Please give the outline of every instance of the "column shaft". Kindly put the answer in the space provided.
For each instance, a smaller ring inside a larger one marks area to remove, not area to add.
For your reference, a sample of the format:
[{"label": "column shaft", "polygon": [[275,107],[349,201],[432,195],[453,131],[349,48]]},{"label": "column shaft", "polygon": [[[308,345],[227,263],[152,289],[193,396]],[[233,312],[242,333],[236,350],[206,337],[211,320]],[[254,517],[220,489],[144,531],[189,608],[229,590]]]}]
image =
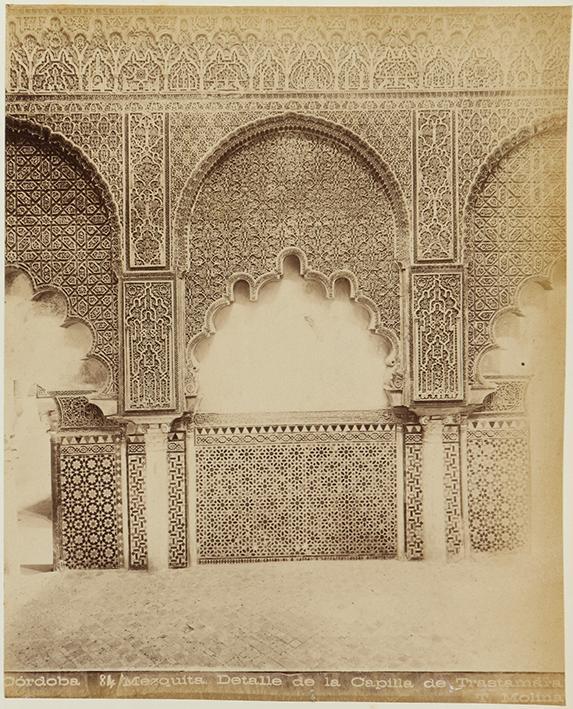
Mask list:
[{"label": "column shaft", "polygon": [[169,484],[167,458],[167,437],[168,427],[165,425],[151,424],[145,434],[146,464],[146,502],[147,524],[148,562],[148,571],[167,569],[169,565],[168,508],[168,490]]}]

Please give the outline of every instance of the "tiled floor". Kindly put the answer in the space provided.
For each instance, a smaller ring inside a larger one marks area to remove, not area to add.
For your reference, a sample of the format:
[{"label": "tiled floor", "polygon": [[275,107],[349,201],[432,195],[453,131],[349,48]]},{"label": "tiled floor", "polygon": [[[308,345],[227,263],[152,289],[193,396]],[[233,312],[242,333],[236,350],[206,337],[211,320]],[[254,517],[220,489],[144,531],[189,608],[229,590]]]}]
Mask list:
[{"label": "tiled floor", "polygon": [[503,558],[439,564],[428,562],[368,561],[292,562],[202,566],[190,569],[155,573],[119,571],[44,573],[26,572],[10,576],[7,591],[5,663],[7,670],[193,668],[321,670],[330,669],[393,670],[470,670],[562,671],[562,617],[559,579],[551,575],[552,563]]}]

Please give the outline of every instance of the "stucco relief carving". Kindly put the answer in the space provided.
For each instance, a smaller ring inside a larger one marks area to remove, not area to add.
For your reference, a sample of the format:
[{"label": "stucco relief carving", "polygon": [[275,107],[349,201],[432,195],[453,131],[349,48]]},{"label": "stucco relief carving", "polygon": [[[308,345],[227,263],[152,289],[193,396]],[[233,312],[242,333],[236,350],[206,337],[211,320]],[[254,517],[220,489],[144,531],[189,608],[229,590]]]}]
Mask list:
[{"label": "stucco relief carving", "polygon": [[139,8],[110,11],[102,10],[43,12],[20,10],[8,27],[10,67],[8,86],[10,91],[32,93],[99,92],[151,93],[204,92],[239,93],[300,91],[317,92],[388,91],[422,89],[485,89],[557,87],[566,86],[567,40],[563,10],[554,8],[550,16],[544,7],[543,23],[551,29],[540,33],[535,12],[521,13],[519,8],[496,8],[484,13],[478,30],[467,8],[450,9],[439,19],[424,7],[398,14],[389,8],[363,9],[356,12],[352,23],[347,23],[343,14],[316,8],[305,12],[292,8],[240,8],[241,24],[231,23],[229,10],[221,8],[160,8],[144,17]]},{"label": "stucco relief carving", "polygon": [[502,143],[483,165],[476,177],[466,202],[464,215],[465,223],[464,259],[467,265],[468,339],[468,356],[467,367],[471,383],[482,383],[479,372],[480,357],[494,345],[492,326],[495,316],[502,310],[515,307],[520,286],[530,278],[548,279],[554,265],[565,254],[565,183],[563,178],[565,161],[564,117],[558,117],[524,129]]},{"label": "stucco relief carving", "polygon": [[[484,9],[479,23],[468,10],[359,10],[347,24],[339,10],[163,8],[144,13],[139,9],[47,9],[15,9],[9,32],[9,112],[48,128],[8,123],[8,261],[30,273],[36,287],[57,287],[66,297],[70,315],[84,319],[94,334],[94,350],[112,372],[106,393],[123,399],[120,414],[155,425],[153,437],[130,431],[120,446],[119,432],[90,441],[85,429],[112,427],[86,396],[60,397],[62,447],[54,449],[63,523],[85,525],[91,520],[87,505],[72,509],[70,490],[113,496],[113,509],[99,505],[96,522],[114,529],[111,537],[98,536],[90,562],[63,527],[59,531],[72,566],[121,564],[120,455],[125,455],[130,567],[153,567],[156,544],[147,522],[153,495],[146,486],[147,464],[161,454],[166,470],[168,565],[182,568],[193,552],[188,533],[196,512],[201,561],[316,556],[425,556],[424,512],[433,501],[426,491],[425,428],[402,403],[443,419],[443,532],[450,557],[466,551],[509,551],[527,538],[529,456],[523,381],[479,377],[480,358],[492,344],[493,318],[514,305],[527,278],[550,279],[552,264],[564,253],[564,118],[547,119],[566,110],[568,31],[565,10]],[[282,276],[284,257],[295,254],[303,277],[320,282],[331,298],[338,278],[348,280],[351,298],[369,311],[368,327],[389,342],[393,406],[383,411],[290,413],[250,427],[254,414],[191,414],[192,402],[179,400],[181,376],[189,399],[201,392],[194,346],[215,331],[215,313],[233,302],[236,281],[247,282],[251,301],[265,284]],[[337,512],[347,469],[374,495],[374,505],[356,493],[353,521],[373,534],[373,545],[345,539],[352,530]],[[308,505],[298,493],[281,498],[281,479],[268,474],[268,497],[258,474],[275,470],[295,485],[317,486],[320,475],[338,490],[325,502],[315,495]],[[187,508],[196,486],[188,477],[198,446],[199,501]],[[270,534],[232,535],[247,519],[252,526],[268,524]],[[469,416],[471,388],[480,386],[481,408]],[[289,528],[287,502],[303,510]],[[247,500],[256,499],[257,512],[242,514]],[[122,319],[113,267],[120,273]],[[172,425],[186,411],[188,431]],[[232,475],[237,468],[246,476],[242,487]],[[334,534],[323,531],[334,518]],[[100,477],[87,479],[94,465]]]},{"label": "stucco relief carving", "polygon": [[249,297],[252,302],[257,301],[260,289],[270,282],[280,279],[284,272],[284,259],[293,255],[298,259],[301,277],[320,283],[327,298],[334,298],[335,283],[342,278],[348,282],[350,288],[349,297],[364,308],[369,314],[368,329],[384,338],[387,342],[389,353],[386,359],[386,364],[390,369],[390,378],[387,386],[402,390],[403,380],[402,352],[399,338],[394,331],[385,327],[381,320],[380,310],[372,299],[365,295],[354,273],[347,270],[337,270],[328,275],[310,268],[307,256],[303,250],[295,247],[287,247],[277,255],[275,269],[256,278],[245,272],[234,273],[226,281],[224,294],[208,306],[202,329],[188,341],[186,349],[185,391],[187,396],[195,396],[200,392],[199,375],[199,364],[195,355],[195,349],[202,339],[214,335],[216,331],[215,322],[216,315],[219,310],[234,303],[234,287],[239,282],[247,283],[249,290]]},{"label": "stucco relief carving", "polygon": [[304,254],[304,259],[326,284],[348,272],[362,291],[355,296],[376,312],[374,326],[382,331],[391,331],[397,339],[401,330],[399,267],[397,261],[408,257],[407,230],[408,220],[401,193],[393,176],[374,153],[348,133],[326,122],[301,116],[285,115],[254,124],[226,140],[190,179],[181,198],[175,222],[179,271],[186,273],[186,336],[188,344],[196,336],[209,330],[208,313],[222,294],[239,278],[259,284],[274,270],[277,254],[299,248]]}]

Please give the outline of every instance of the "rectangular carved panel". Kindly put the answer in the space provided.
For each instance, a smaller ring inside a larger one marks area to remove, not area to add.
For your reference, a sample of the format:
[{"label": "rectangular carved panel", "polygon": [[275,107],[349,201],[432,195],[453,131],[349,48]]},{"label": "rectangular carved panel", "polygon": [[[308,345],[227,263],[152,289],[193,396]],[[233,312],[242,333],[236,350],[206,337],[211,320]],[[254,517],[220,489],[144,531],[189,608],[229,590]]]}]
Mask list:
[{"label": "rectangular carved panel", "polygon": [[197,428],[196,433],[197,475],[197,538],[199,562],[322,558],[378,558],[395,557],[397,553],[397,475],[395,426],[389,424],[328,425],[266,426],[232,428]]},{"label": "rectangular carved panel", "polygon": [[182,568],[188,566],[187,533],[187,485],[185,439],[185,432],[179,431],[168,434],[167,462],[169,479],[168,486],[168,504],[169,564],[170,568]]},{"label": "rectangular carved panel", "polygon": [[463,548],[462,492],[461,487],[460,425],[456,424],[445,423],[443,427],[444,475],[445,532],[446,536],[446,550],[448,556],[454,557],[460,554]]},{"label": "rectangular carved panel", "polygon": [[129,562],[130,568],[142,569],[147,568],[147,540],[146,517],[145,476],[146,457],[144,435],[139,433],[128,436],[127,445],[128,507],[129,533]]},{"label": "rectangular carved panel", "polygon": [[411,560],[423,558],[424,551],[423,534],[423,507],[422,484],[422,441],[423,437],[422,426],[417,424],[405,424],[404,429],[404,501],[406,558]]},{"label": "rectangular carved panel", "polygon": [[434,261],[455,260],[457,251],[456,244],[457,235],[454,160],[454,113],[450,110],[421,110],[416,113],[416,137],[415,141],[416,157],[414,168],[415,174],[415,258],[419,261]]},{"label": "rectangular carved panel", "polygon": [[475,552],[513,551],[523,547],[528,539],[530,504],[530,486],[529,439],[528,424],[526,418],[501,418],[488,416],[469,420],[467,434],[467,466],[469,523],[471,547]]},{"label": "rectangular carved panel", "polygon": [[413,347],[414,399],[420,401],[460,400],[464,398],[463,377],[462,273],[458,272],[418,272],[412,273]]},{"label": "rectangular carved panel", "polygon": [[129,250],[129,264],[131,268],[153,268],[164,267],[167,263],[168,219],[167,142],[167,116],[161,113],[129,113],[127,117],[128,154],[127,167],[127,193],[126,197]]},{"label": "rectangular carved panel", "polygon": [[141,280],[139,281],[125,281],[123,285],[123,301],[125,376],[125,411],[135,411],[173,410],[176,406],[175,364],[174,285],[171,280]]},{"label": "rectangular carved panel", "polygon": [[86,433],[64,436],[53,448],[54,462],[53,490],[55,506],[56,567],[66,569],[115,568],[123,565],[123,547],[121,491],[120,437],[117,433]]}]

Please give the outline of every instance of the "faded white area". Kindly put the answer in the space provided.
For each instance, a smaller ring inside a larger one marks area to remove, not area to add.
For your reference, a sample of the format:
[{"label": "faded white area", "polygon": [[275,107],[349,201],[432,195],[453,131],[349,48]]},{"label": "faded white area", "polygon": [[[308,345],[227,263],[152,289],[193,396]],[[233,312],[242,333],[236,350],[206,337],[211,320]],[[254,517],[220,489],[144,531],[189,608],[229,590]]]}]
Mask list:
[{"label": "faded white area", "polygon": [[37,397],[39,387],[46,391],[95,389],[102,368],[98,363],[85,358],[92,345],[92,334],[84,323],[66,321],[66,305],[64,297],[52,291],[34,295],[34,289],[28,277],[21,272],[8,278],[5,295],[5,416],[6,464],[7,523],[12,527],[12,538],[18,540],[18,544],[12,544],[7,553],[17,555],[14,564],[52,564],[51,501],[51,474],[49,426],[50,410]]},{"label": "faded white area", "polygon": [[66,317],[65,302],[61,296],[51,293],[41,300],[33,300],[33,288],[28,278],[22,274],[15,277],[6,289],[5,320],[5,365],[6,377],[29,387],[37,385],[49,391],[84,388],[90,384],[85,381],[84,360],[92,344],[92,336],[88,327],[79,321],[62,327]]},{"label": "faded white area", "polygon": [[196,410],[214,412],[246,412],[380,409],[388,406],[384,386],[389,373],[385,363],[389,350],[385,340],[368,329],[370,316],[366,309],[349,298],[349,286],[346,280],[337,281],[334,299],[327,299],[322,284],[304,279],[298,274],[298,260],[285,260],[285,275],[280,281],[267,284],[261,289],[256,303],[249,301],[246,283],[235,286],[235,303],[219,311],[215,319],[216,333],[196,347],[196,355],[199,362],[199,395]]}]

